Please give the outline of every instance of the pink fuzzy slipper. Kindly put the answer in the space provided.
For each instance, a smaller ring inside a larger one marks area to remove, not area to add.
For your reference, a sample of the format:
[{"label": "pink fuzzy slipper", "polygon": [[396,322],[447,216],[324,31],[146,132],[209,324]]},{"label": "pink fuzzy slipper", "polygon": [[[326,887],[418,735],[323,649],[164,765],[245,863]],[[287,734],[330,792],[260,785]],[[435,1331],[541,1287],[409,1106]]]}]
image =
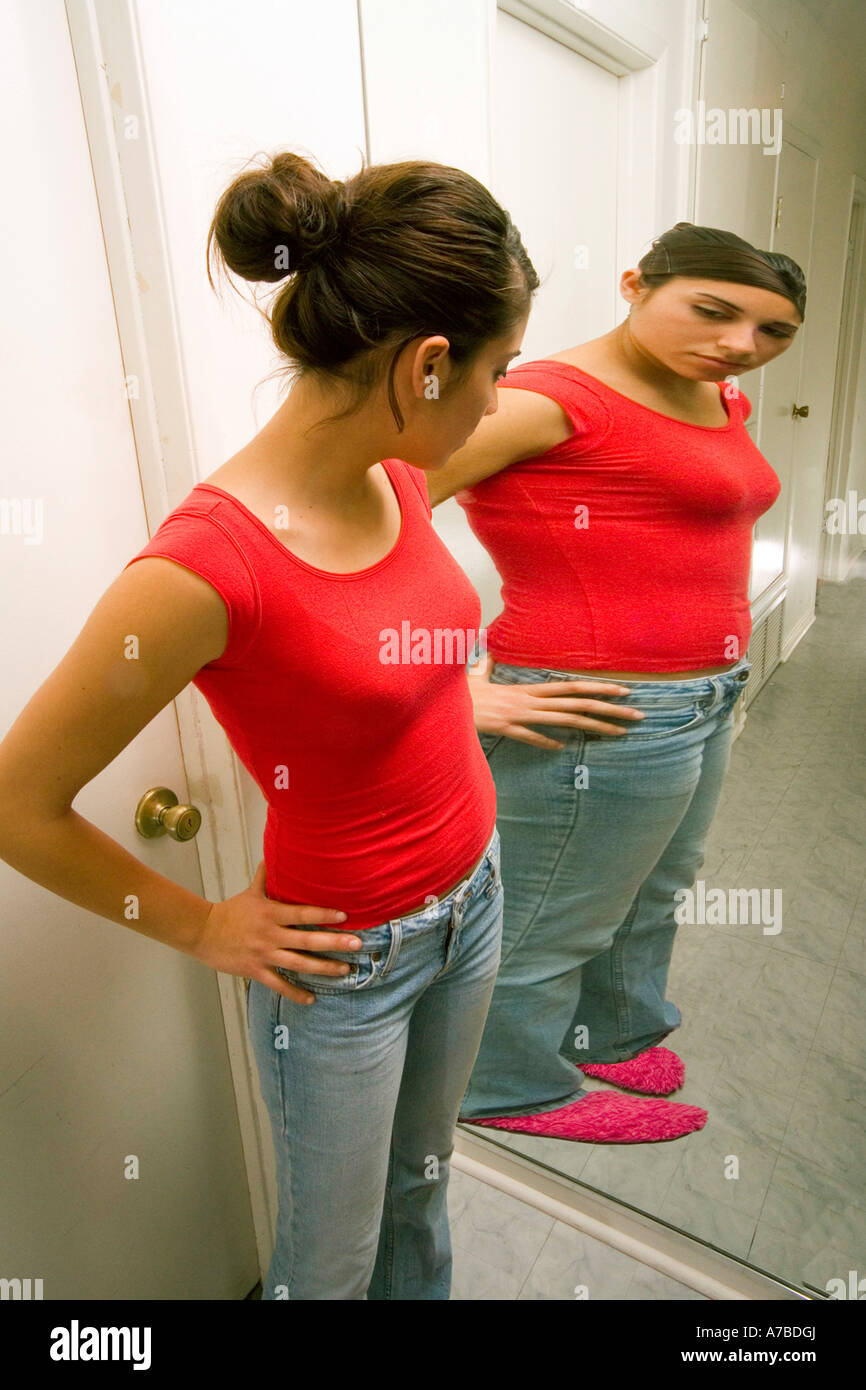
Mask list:
[{"label": "pink fuzzy slipper", "polygon": [[579,1068],[585,1075],[601,1079],[624,1089],[657,1095],[667,1095],[683,1085],[685,1077],[685,1065],[675,1053],[665,1047],[653,1047],[631,1060],[615,1064],[579,1064]]},{"label": "pink fuzzy slipper", "polygon": [[461,1120],[467,1124],[576,1141],[606,1143],[636,1143],[669,1140],[703,1128],[708,1117],[706,1111],[695,1106],[658,1100],[642,1100],[595,1090],[582,1099],[555,1110],[524,1116]]}]

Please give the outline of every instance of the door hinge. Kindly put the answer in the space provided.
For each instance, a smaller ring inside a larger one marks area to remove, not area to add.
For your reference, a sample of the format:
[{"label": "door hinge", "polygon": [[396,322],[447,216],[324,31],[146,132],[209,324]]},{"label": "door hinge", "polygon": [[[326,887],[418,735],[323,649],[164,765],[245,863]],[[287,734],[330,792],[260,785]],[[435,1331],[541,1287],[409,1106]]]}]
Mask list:
[{"label": "door hinge", "polygon": [[776,200],[776,204],[774,225],[774,229],[778,229],[780,227],[782,219],[782,207],[783,199],[781,195],[779,195]]}]

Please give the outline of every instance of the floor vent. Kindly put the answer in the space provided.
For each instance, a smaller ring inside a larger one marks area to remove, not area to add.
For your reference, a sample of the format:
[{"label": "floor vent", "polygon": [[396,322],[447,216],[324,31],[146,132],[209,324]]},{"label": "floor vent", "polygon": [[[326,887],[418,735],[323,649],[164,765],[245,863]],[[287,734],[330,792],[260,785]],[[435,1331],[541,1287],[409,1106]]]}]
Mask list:
[{"label": "floor vent", "polygon": [[768,679],[780,661],[783,624],[784,600],[781,600],[753,629],[746,657],[752,664],[752,668],[744,696],[744,709],[749,706]]}]

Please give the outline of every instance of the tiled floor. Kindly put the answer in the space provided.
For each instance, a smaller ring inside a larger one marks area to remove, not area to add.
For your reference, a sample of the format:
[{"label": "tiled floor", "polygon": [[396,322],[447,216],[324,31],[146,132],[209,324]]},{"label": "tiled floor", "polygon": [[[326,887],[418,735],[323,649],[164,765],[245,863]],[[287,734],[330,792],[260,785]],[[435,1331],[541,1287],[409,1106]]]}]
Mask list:
[{"label": "tiled floor", "polygon": [[[848,584],[822,586],[817,621],[753,702],[738,740],[700,875],[710,887],[782,889],[782,929],[765,935],[760,923],[680,928],[668,990],[685,1020],[670,1041],[688,1064],[687,1084],[672,1099],[699,1104],[710,1112],[706,1128],[674,1142],[648,1145],[589,1145],[499,1132],[496,1139],[784,1278],[823,1290],[828,1280],[866,1269],[866,1074],[863,996],[866,948],[866,566]],[[451,1181],[455,1298],[574,1299],[576,1285],[587,1285],[590,1298],[687,1298],[699,1295],[460,1172]]]},{"label": "tiled floor", "polygon": [[692,1299],[704,1301],[704,1296],[583,1233],[454,1168],[449,1178],[448,1199],[453,1251],[452,1300],[637,1300]]}]

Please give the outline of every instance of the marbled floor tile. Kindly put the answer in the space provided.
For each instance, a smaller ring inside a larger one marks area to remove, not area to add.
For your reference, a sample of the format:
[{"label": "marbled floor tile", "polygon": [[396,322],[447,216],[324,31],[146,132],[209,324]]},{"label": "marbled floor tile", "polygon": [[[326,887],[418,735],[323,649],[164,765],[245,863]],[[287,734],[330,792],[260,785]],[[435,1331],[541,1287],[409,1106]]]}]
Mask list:
[{"label": "marbled floor tile", "polygon": [[757,1222],[756,1217],[731,1205],[713,1200],[703,1192],[674,1186],[673,1181],[658,1214],[661,1219],[685,1233],[696,1237],[725,1252],[741,1258],[746,1257]]},{"label": "marbled floor tile", "polygon": [[816,1250],[826,1246],[858,1250],[861,1264],[866,1272],[866,1208],[850,1202],[842,1212],[826,1204],[815,1191],[806,1190],[774,1173],[758,1220],[763,1224],[773,1226],[786,1235],[795,1237],[799,1243]]},{"label": "marbled floor tile", "polygon": [[837,968],[832,981],[813,1043],[813,1048],[828,1058],[836,1058],[855,1067],[861,1063],[866,1053],[866,1017],[864,1017],[862,975]]},{"label": "marbled floor tile", "polygon": [[[594,1144],[567,1140],[551,1137],[520,1134],[511,1134],[508,1147],[514,1152],[529,1160],[543,1164],[554,1171],[570,1178],[581,1178]],[[588,1084],[586,1089],[592,1089]]]},{"label": "marbled floor tile", "polygon": [[[856,1244],[864,1244],[863,1224],[866,1219],[866,1192],[858,1174],[855,1182],[845,1182],[790,1154],[781,1153],[777,1160],[771,1183],[777,1182],[799,1189],[817,1210],[826,1208],[836,1213],[852,1213],[851,1220],[852,1229],[856,1231]],[[772,1215],[768,1209],[768,1219],[774,1224]]]},{"label": "marbled floor tile", "polygon": [[756,1001],[747,1001],[731,1009],[726,1015],[713,1017],[710,1037],[722,1055],[724,1064],[729,1074],[735,1074],[740,1057],[744,1059],[767,1048],[771,1039],[782,1036],[788,1039],[792,1048],[805,1053],[811,1045],[817,1023],[814,1017],[810,1021],[792,1010],[790,1019],[780,1022],[762,1010],[760,998]]},{"label": "marbled floor tile", "polygon": [[795,1098],[781,1146],[781,1151],[850,1186],[862,1185],[866,1162],[866,1138],[864,1132],[862,1107],[850,1101],[832,1100],[826,1101],[822,1093],[815,1094],[811,1091]]},{"label": "marbled floor tile", "polygon": [[[765,766],[776,772],[790,772],[792,780],[798,775],[803,756],[809,745],[809,734],[803,732],[796,717],[790,718],[780,715],[773,721],[765,720],[761,726],[757,722],[757,705],[754,713],[749,716],[743,733],[734,744],[729,775],[759,775]],[[724,797],[736,794],[727,790],[731,786],[730,779],[725,785]]]},{"label": "marbled floor tile", "polygon": [[824,888],[853,905],[858,899],[865,880],[865,870],[862,847],[841,839],[840,835],[828,835],[818,841],[802,871],[802,876],[806,881]]},{"label": "marbled floor tile", "polygon": [[[765,899],[758,899],[756,906],[759,915],[763,913],[763,903],[767,908],[767,921],[732,921],[712,922],[711,928],[715,935],[765,947],[769,953],[772,943],[781,932],[774,936],[771,929],[774,925],[772,918],[776,916],[775,907],[779,900],[772,897],[772,890],[774,885],[782,888],[782,922],[784,931],[784,906],[785,902],[783,881],[780,876],[773,879],[758,877],[748,873],[747,862],[729,886],[769,890],[770,896]],[[753,915],[749,904],[755,900],[751,899],[740,908],[738,899],[726,900],[726,916],[739,915]],[[727,911],[727,902],[732,902],[731,911]]]},{"label": "marbled floor tile", "polygon": [[707,1296],[646,1265],[639,1264],[623,1298],[628,1301],[710,1301]]},{"label": "marbled floor tile", "polygon": [[819,819],[822,814],[832,806],[839,793],[837,780],[825,773],[816,778],[814,771],[810,769],[804,770],[802,764],[786,792],[780,809],[792,822],[804,822],[807,829]]},{"label": "marbled floor tile", "polygon": [[[858,856],[862,862],[866,845],[866,828],[863,823],[863,813],[839,809],[838,804],[829,810],[822,820],[822,835],[819,839],[817,848],[822,848],[830,840],[840,840],[840,851],[849,853],[853,856]],[[846,804],[849,808],[854,802],[863,800],[849,793]]]},{"label": "marbled floor tile", "polygon": [[717,1123],[737,1133],[758,1146],[781,1146],[794,1100],[771,1091],[766,1087],[744,1082],[729,1072],[718,1077],[706,1105],[707,1110]]},{"label": "marbled floor tile", "polygon": [[847,931],[847,923],[838,919],[827,920],[817,915],[805,920],[805,907],[801,917],[799,904],[792,912],[789,898],[783,901],[782,929],[776,934],[767,936],[771,951],[799,956],[818,964],[836,966],[840,958]]},{"label": "marbled floor tile", "polygon": [[666,1195],[682,1192],[703,1194],[715,1202],[731,1205],[748,1215],[759,1216],[770,1184],[776,1160],[776,1153],[767,1146],[745,1140],[743,1136],[715,1120],[711,1111],[707,1125],[695,1137],[695,1141],[683,1155],[671,1179]]},{"label": "marbled floor tile", "polygon": [[452,1279],[450,1301],[513,1301],[517,1299],[523,1279],[520,1275],[487,1263],[468,1250],[462,1248],[452,1242]]},{"label": "marbled floor tile", "polygon": [[449,1222],[453,1225],[462,1214],[469,1202],[482,1187],[482,1183],[476,1178],[454,1167],[453,1162],[450,1168],[447,1195],[447,1205],[449,1217]]},{"label": "marbled floor tile", "polygon": [[717,1041],[718,1061],[717,1074],[736,1078],[738,1085],[753,1088],[766,1087],[783,1101],[792,1100],[802,1087],[803,1059],[807,1056],[811,1033],[808,1028],[796,1035],[804,1040],[801,1046],[795,1046],[790,1025],[779,1025],[777,1031],[755,1015],[755,1025],[764,1029],[761,1045],[745,1044],[741,1042]]},{"label": "marbled floor tile", "polygon": [[783,915],[782,927],[791,920],[801,923],[824,922],[847,931],[859,891],[855,878],[845,880],[826,865],[805,863],[799,877],[786,889],[782,884]]},{"label": "marbled floor tile", "polygon": [[554,1223],[552,1217],[493,1188],[482,1184],[481,1189],[475,1193],[457,1220],[451,1223],[452,1241],[454,1245],[470,1251],[474,1256],[522,1283],[535,1261]]},{"label": "marbled floor tile", "polygon": [[775,831],[780,831],[785,844],[807,845],[813,837],[817,838],[821,825],[815,813],[819,806],[823,815],[828,814],[836,791],[835,787],[828,786],[822,798],[820,789],[801,787],[793,783],[780,800],[779,805],[764,827],[764,833],[769,836]]},{"label": "marbled floor tile", "polygon": [[731,881],[742,871],[750,852],[750,846],[746,843],[735,848],[730,846],[716,850],[708,849],[704,867],[707,879],[711,877],[717,881]]},{"label": "marbled floor tile", "polygon": [[[766,810],[747,808],[735,794],[728,800],[721,799],[707,837],[709,842],[718,837],[735,837],[737,842],[742,838],[748,843],[754,839],[767,822],[768,816]],[[728,778],[732,778],[734,774],[730,773]]]},{"label": "marbled floor tile", "polygon": [[[863,1125],[866,1131],[866,1068],[863,1064],[866,1059],[862,1056],[855,1062],[845,1061],[837,1054],[824,1052],[816,1045],[804,1056],[801,1091],[804,1095],[828,1104],[839,1103],[846,1107],[856,1107],[850,1113],[855,1114],[858,1107],[862,1113]],[[864,1184],[864,1198],[866,1198],[866,1184]]]},{"label": "marbled floor tile", "polygon": [[780,952],[767,958],[760,974],[743,1002],[746,1007],[755,1010],[778,1026],[786,1026],[791,1014],[791,1001],[797,1000],[797,1019],[805,1028],[816,1029],[826,1002],[833,977],[833,967],[810,961],[801,956]]},{"label": "marbled floor tile", "polygon": [[685,1065],[685,1080],[683,1086],[665,1098],[671,1101],[702,1105],[723,1065],[724,1057],[712,1029],[712,1020],[696,1008],[690,1017],[686,998],[677,991],[675,997],[683,1014],[683,1024],[673,1033],[667,1037],[664,1044],[678,1055]]},{"label": "marbled floor tile", "polygon": [[830,1247],[816,1249],[792,1235],[786,1235],[767,1223],[759,1221],[756,1227],[750,1251],[747,1257],[749,1263],[769,1274],[789,1281],[801,1288],[827,1291],[827,1281],[838,1277],[847,1280],[849,1269],[858,1269],[857,1256],[846,1247],[841,1249]]},{"label": "marbled floor tile", "polygon": [[699,990],[710,996],[720,994],[732,1003],[751,994],[766,965],[766,952],[758,942],[731,936],[721,936],[705,929],[706,934],[698,938],[690,938],[697,928],[685,924],[679,928],[678,939],[683,942],[675,951],[670,978],[671,988],[683,983],[693,994]]},{"label": "marbled floor tile", "polygon": [[[621,1199],[648,1215],[657,1215],[672,1178],[680,1163],[681,1139],[668,1142],[624,1145],[600,1144],[596,1145],[581,1175],[581,1180],[601,1192]],[[680,1092],[670,1099],[679,1100]]]},{"label": "marbled floor tile", "polygon": [[636,1262],[629,1256],[563,1223],[555,1222],[519,1293],[519,1300],[578,1300],[588,1302],[621,1299],[634,1278]]},{"label": "marbled floor tile", "polygon": [[682,1016],[682,1024],[665,1039],[664,1045],[676,1052],[686,1065],[686,1080],[693,1068],[700,1070],[704,1080],[708,1073],[715,1074],[721,1064],[722,1056],[719,1045],[718,1027],[724,1028],[732,1012],[730,1005],[723,999],[707,996],[705,991],[697,990],[693,993],[687,986],[679,985],[668,990],[668,996],[678,1007]]},{"label": "marbled floor tile", "polygon": [[[694,961],[705,960],[710,967],[716,961],[722,969],[729,965],[746,970],[763,964],[766,958],[762,951],[763,942],[761,936],[722,936],[717,930],[717,924],[711,923],[684,923],[679,927],[675,941],[673,960],[675,964],[680,958]],[[736,885],[724,883],[716,877],[706,876],[704,880],[706,894],[719,887],[727,894],[728,888]]]},{"label": "marbled floor tile", "polygon": [[[848,837],[853,836],[862,846],[866,837],[866,798],[861,788],[848,787],[840,789],[832,806],[828,826],[829,831],[836,831]],[[866,733],[862,741],[866,744]]]},{"label": "marbled floor tile", "polygon": [[838,967],[862,975],[866,974],[866,919],[858,920],[856,908],[842,945]]},{"label": "marbled floor tile", "polygon": [[800,881],[804,871],[804,857],[794,842],[784,850],[769,850],[759,846],[757,836],[752,843],[735,884],[750,887],[781,887],[784,892]]}]

